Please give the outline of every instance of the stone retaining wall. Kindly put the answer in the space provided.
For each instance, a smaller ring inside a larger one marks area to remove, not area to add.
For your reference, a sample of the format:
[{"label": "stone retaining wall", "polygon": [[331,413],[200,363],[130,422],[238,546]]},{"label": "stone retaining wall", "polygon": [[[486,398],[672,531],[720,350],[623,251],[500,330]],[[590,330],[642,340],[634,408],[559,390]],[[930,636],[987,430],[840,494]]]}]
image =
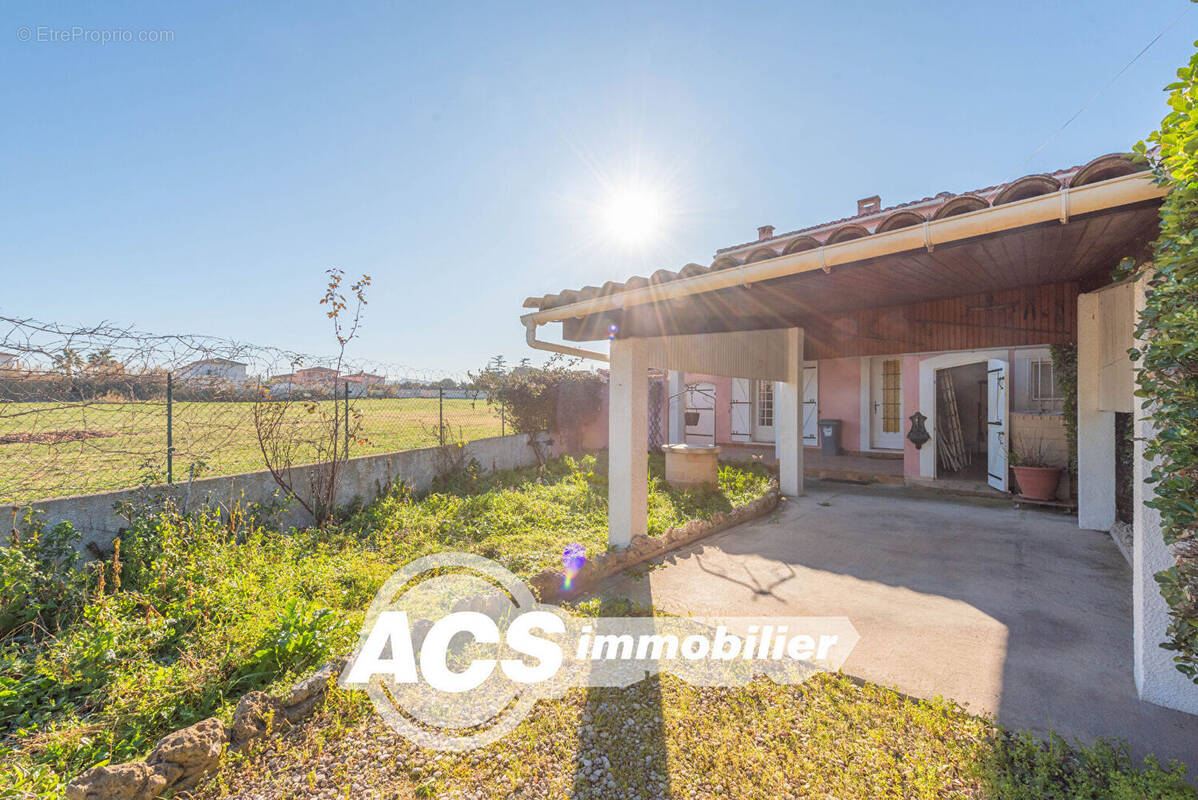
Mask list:
[{"label": "stone retaining wall", "polygon": [[653,559],[667,552],[764,515],[774,510],[779,502],[780,493],[776,484],[763,496],[726,512],[718,512],[709,520],[694,519],[679,528],[672,528],[660,537],[635,536],[626,548],[609,551],[588,560],[566,590],[566,575],[562,570],[548,569],[539,573],[528,582],[543,603],[548,603],[573,598],[592,589],[605,578],[630,567]]}]

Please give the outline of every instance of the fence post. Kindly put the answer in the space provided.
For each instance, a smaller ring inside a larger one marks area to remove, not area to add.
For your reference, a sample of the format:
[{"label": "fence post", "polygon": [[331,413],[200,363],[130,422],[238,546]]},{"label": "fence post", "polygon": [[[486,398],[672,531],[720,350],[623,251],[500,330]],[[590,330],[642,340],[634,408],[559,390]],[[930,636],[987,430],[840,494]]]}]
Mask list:
[{"label": "fence post", "polygon": [[442,447],[445,443],[445,437],[443,411],[444,391],[444,387],[439,385],[439,424],[438,428],[439,432],[439,442]]},{"label": "fence post", "polygon": [[173,481],[173,384],[172,373],[168,371],[166,387],[166,446],[167,483],[172,485]]},{"label": "fence post", "polygon": [[349,402],[350,396],[349,383],[345,380],[344,385],[345,409],[345,423],[344,440],[345,458],[349,459],[350,441],[350,407]]}]

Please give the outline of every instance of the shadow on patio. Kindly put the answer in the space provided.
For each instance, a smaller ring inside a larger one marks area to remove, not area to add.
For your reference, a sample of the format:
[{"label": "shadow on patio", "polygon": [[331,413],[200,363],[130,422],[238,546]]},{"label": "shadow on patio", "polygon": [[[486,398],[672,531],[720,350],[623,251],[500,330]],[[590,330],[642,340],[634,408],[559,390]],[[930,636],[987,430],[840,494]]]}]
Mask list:
[{"label": "shadow on patio", "polygon": [[1072,518],[990,504],[920,498],[901,488],[811,484],[807,496],[786,502],[774,515],[730,530],[669,556],[670,563],[640,579],[623,577],[605,587],[604,594],[631,596],[648,593],[660,609],[679,614],[843,615],[849,617],[862,637],[843,671],[919,698],[941,695],[967,705],[973,713],[992,714],[1006,727],[1044,733],[1051,729],[1087,744],[1098,737],[1125,738],[1137,759],[1149,753],[1198,765],[1198,718],[1138,700],[1132,673],[1131,571],[1108,535],[1078,529]]}]

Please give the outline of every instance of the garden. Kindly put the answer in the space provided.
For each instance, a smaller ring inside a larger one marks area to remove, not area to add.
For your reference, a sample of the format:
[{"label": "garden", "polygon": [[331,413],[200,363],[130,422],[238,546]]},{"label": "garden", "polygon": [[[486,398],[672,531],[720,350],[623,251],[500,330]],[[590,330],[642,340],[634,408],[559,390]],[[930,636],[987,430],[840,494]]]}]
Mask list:
[{"label": "garden", "polygon": [[[492,558],[524,578],[560,563],[565,546],[580,543],[591,556],[606,548],[606,470],[602,458],[556,458],[541,467],[485,475],[471,465],[441,478],[435,490],[417,497],[400,484],[367,507],[346,510],[324,529],[280,531],[274,521],[276,506],[256,505],[182,515],[153,505],[127,509],[129,523],[106,560],[78,564],[75,533],[68,523],[49,529],[33,518],[18,524],[10,546],[0,551],[0,797],[58,797],[69,779],[93,765],[124,762],[144,754],[162,735],[214,715],[228,717],[241,694],[299,678],[328,658],[351,650],[363,613],[377,588],[397,567],[422,554],[444,550],[465,550]],[[661,459],[653,459],[649,533],[658,535],[693,518],[706,518],[763,495],[771,484],[764,468],[722,467],[718,490],[673,491],[663,484]]]}]

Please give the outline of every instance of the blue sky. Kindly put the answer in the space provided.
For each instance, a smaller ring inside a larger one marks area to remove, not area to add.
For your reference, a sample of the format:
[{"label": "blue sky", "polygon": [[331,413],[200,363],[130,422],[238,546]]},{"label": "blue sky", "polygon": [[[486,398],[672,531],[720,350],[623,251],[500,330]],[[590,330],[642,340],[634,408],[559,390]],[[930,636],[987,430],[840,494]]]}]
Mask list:
[{"label": "blue sky", "polygon": [[[513,360],[529,354],[518,319],[525,296],[709,260],[716,248],[753,239],[758,224],[790,229],[852,214],[858,198],[880,193],[885,206],[943,191],[962,191],[1128,148],[1152,129],[1165,110],[1162,88],[1188,58],[1198,31],[1198,12],[1189,13],[1032,160],[1027,158],[1189,3],[1181,1],[958,3],[726,3],[462,4],[22,3],[5,4],[0,32],[0,276],[0,313],[72,323],[107,319],[158,332],[203,333],[317,353],[329,352],[331,339],[316,303],[329,265],[374,276],[366,324],[354,355],[440,376],[476,368],[497,352]],[[656,238],[633,248],[614,240],[599,211],[610,188],[633,182],[655,189],[667,210]],[[45,42],[37,30],[170,30],[168,43]]]}]

